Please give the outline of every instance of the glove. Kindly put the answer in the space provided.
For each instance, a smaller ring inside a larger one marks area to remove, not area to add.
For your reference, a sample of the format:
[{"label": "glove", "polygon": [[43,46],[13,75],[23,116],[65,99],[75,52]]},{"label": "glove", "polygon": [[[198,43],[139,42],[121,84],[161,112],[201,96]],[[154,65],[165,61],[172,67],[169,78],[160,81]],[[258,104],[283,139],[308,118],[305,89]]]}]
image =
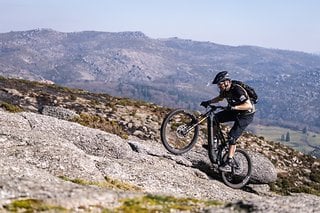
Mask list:
[{"label": "glove", "polygon": [[207,100],[209,101],[202,101],[200,105],[201,106],[205,107],[206,108],[210,105],[211,101],[212,100]]}]

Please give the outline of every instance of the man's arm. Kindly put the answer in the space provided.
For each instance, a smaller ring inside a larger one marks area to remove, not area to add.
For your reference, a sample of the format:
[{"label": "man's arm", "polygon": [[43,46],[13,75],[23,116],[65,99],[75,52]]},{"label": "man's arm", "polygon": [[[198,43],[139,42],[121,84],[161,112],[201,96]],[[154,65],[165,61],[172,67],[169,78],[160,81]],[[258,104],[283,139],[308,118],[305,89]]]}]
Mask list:
[{"label": "man's arm", "polygon": [[235,105],[230,108],[233,110],[241,110],[245,111],[253,109],[253,106],[247,93],[244,88],[238,85],[239,86],[236,86],[234,91],[236,99],[235,98],[236,102]]},{"label": "man's arm", "polygon": [[233,110],[242,110],[246,111],[247,110],[251,110],[253,107],[251,102],[250,99],[248,99],[243,103],[232,107]]}]

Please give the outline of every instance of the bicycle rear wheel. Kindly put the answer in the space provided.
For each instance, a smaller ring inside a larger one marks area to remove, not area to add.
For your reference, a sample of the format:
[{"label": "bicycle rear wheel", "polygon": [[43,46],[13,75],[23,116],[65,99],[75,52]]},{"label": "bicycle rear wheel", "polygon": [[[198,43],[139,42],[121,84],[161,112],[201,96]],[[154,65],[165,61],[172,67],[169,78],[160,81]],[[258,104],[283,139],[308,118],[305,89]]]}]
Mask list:
[{"label": "bicycle rear wheel", "polygon": [[[238,148],[237,147],[234,157],[234,161],[231,172],[222,172],[222,178],[225,184],[232,188],[238,189],[243,187],[244,186],[249,182],[252,171],[252,165],[251,160],[249,156],[245,150]],[[223,158],[224,163],[225,162],[227,158],[228,154],[229,153],[226,153]]]},{"label": "bicycle rear wheel", "polygon": [[170,152],[174,154],[182,154],[190,150],[196,143],[199,131],[199,126],[194,124],[197,124],[197,120],[193,113],[187,110],[182,109],[178,109],[169,113],[164,120],[161,127],[161,140],[166,149]]}]

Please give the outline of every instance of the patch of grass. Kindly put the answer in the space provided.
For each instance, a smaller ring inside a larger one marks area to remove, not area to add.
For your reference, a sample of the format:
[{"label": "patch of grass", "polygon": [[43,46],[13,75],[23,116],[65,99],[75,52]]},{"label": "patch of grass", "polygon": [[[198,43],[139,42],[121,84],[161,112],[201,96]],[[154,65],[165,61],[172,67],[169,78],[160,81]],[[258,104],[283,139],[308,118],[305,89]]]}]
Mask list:
[{"label": "patch of grass", "polygon": [[142,106],[146,106],[150,107],[151,105],[151,104],[142,100],[137,100],[126,98],[115,98],[113,101],[115,105],[128,106],[138,107],[138,108]]},{"label": "patch of grass", "polygon": [[132,106],[133,105],[133,101],[129,100],[131,99],[122,98],[117,100],[116,100],[115,104],[117,105],[126,106]]},{"label": "patch of grass", "polygon": [[81,185],[96,185],[99,183],[97,182],[89,181],[82,179],[77,178],[75,179],[71,179],[67,177],[63,176],[59,176],[59,178],[64,179],[62,180],[68,181]]},{"label": "patch of grass", "polygon": [[85,113],[81,113],[80,116],[73,119],[73,122],[76,122],[84,126],[88,126],[88,127],[100,129],[107,132],[118,135],[119,136],[124,139],[128,139],[128,135],[124,130],[122,126],[117,123],[119,122],[114,121],[110,121],[104,118],[97,115],[94,115]]},{"label": "patch of grass", "polygon": [[144,195],[146,196],[129,199],[122,200],[122,205],[116,209],[116,211],[123,212],[137,213],[152,212],[171,212],[180,211],[195,212],[199,212],[203,211],[205,207],[224,205],[221,202],[212,200],[199,200],[192,198],[176,198],[171,196],[149,195]]},{"label": "patch of grass", "polygon": [[109,177],[105,177],[105,181],[99,181],[101,182],[95,181],[90,181],[82,179],[77,178],[75,179],[71,179],[67,177],[63,176],[58,177],[66,181],[68,181],[81,185],[88,185],[97,186],[103,188],[113,189],[127,191],[133,191],[137,192],[142,191],[142,189],[132,184],[127,183],[119,180],[113,179]]},{"label": "patch of grass", "polygon": [[5,102],[0,102],[0,107],[4,108],[5,110],[13,113],[21,112],[24,110],[18,106]]},{"label": "patch of grass", "polygon": [[10,203],[11,204],[5,205],[4,204],[4,209],[11,212],[34,212],[45,211],[60,212],[64,212],[68,211],[64,208],[59,206],[55,206],[49,205],[42,201],[37,199],[22,199],[20,200],[15,200]]},{"label": "patch of grass", "polygon": [[113,179],[109,177],[106,176],[105,178],[105,182],[103,182],[104,186],[109,188],[118,189],[126,191],[142,191],[142,189],[132,184],[127,183],[119,180]]}]

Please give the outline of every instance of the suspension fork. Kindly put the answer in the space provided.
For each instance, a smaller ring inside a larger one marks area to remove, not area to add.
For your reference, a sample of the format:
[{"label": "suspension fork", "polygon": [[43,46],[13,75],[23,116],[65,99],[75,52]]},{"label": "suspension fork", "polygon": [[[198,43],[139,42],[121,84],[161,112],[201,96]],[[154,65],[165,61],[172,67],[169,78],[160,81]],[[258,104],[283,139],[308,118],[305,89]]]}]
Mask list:
[{"label": "suspension fork", "polygon": [[207,113],[205,114],[201,116],[200,115],[200,120],[195,123],[192,123],[192,125],[188,127],[187,128],[186,130],[185,128],[184,134],[186,134],[190,132],[192,130],[197,126],[201,124],[203,121],[207,119]]}]

